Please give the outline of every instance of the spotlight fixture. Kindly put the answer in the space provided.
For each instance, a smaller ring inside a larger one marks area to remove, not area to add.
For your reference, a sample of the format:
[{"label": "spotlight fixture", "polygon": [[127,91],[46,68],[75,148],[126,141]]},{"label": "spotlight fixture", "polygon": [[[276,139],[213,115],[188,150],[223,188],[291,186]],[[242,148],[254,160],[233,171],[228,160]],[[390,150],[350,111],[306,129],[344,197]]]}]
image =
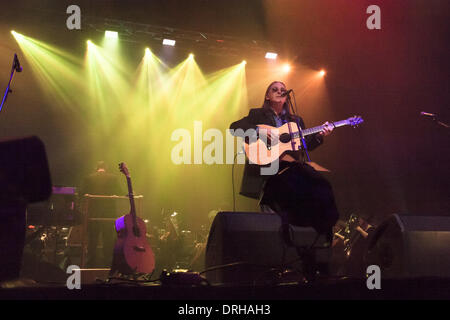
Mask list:
[{"label": "spotlight fixture", "polygon": [[265,56],[266,60],[267,59],[275,60],[277,57],[277,53],[269,52],[267,52]]},{"label": "spotlight fixture", "polygon": [[322,78],[326,73],[324,69],[322,69],[319,73],[319,74]]},{"label": "spotlight fixture", "polygon": [[107,31],[109,30],[105,31],[105,38],[113,39],[117,39],[118,37],[118,32],[114,31]]},{"label": "spotlight fixture", "polygon": [[171,46],[175,46],[176,41],[175,40],[167,39],[163,39],[163,45]]}]

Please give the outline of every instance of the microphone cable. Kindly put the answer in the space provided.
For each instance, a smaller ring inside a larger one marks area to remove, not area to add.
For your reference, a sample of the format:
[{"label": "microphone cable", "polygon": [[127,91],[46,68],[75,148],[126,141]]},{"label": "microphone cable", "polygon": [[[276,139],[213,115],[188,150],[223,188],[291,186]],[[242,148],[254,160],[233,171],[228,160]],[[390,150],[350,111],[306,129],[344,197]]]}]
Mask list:
[{"label": "microphone cable", "polygon": [[236,161],[237,156],[242,152],[238,151],[235,155],[233,160],[232,169],[232,178],[231,176],[232,187],[233,205],[233,212],[236,212],[236,197],[235,193],[234,178],[234,169]]}]

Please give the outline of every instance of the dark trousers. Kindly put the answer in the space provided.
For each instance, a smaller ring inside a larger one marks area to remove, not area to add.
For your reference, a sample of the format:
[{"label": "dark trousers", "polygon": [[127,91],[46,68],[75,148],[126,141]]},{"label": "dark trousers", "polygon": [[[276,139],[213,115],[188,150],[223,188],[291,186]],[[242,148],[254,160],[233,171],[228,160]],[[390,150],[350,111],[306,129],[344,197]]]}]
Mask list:
[{"label": "dark trousers", "polygon": [[310,166],[305,164],[295,163],[283,163],[280,166],[280,174],[272,176],[266,182],[261,203],[268,205],[283,217],[283,222],[301,226],[309,226],[313,227],[320,233],[329,233],[339,217],[331,185],[321,174]]},{"label": "dark trousers", "polygon": [[[88,244],[87,265],[89,268],[102,267],[110,267],[112,262],[114,246],[116,237],[116,234],[114,226],[114,221],[88,221]],[[101,238],[102,244],[102,248],[99,252],[97,248],[99,242]]]}]

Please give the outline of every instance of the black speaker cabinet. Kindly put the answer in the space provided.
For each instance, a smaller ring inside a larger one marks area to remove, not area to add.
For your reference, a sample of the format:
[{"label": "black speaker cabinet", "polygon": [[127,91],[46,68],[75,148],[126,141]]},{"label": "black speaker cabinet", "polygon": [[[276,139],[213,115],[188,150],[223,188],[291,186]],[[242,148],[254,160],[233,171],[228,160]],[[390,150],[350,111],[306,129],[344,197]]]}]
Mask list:
[{"label": "black speaker cabinet", "polygon": [[52,188],[45,149],[43,144],[39,138],[33,136],[23,138],[0,141],[0,238],[0,281],[17,278],[20,274],[20,270],[22,258],[25,236],[26,209],[28,203],[45,200],[50,196]]},{"label": "black speaker cabinet", "polygon": [[48,199],[52,191],[52,187],[46,154],[44,145],[38,137],[34,136],[0,141],[0,204],[18,200],[23,200],[29,203],[40,201]]},{"label": "black speaker cabinet", "polygon": [[444,216],[418,216],[394,214],[377,227],[370,240],[368,246],[368,251],[366,255],[366,261],[367,265],[375,264],[380,267],[382,278],[403,278],[426,277],[450,277],[450,217]]},{"label": "black speaker cabinet", "polygon": [[302,268],[296,247],[305,248],[311,247],[323,250],[316,250],[316,261],[326,263],[330,257],[330,250],[328,249],[326,236],[318,235],[313,228],[305,227],[289,226],[289,237],[294,245],[288,245],[283,238],[281,218],[277,214],[252,212],[219,212],[216,216],[211,227],[207,244],[205,258],[206,277],[210,283],[223,284],[249,284],[259,281],[264,281],[274,269],[282,270],[287,267],[294,268]]}]

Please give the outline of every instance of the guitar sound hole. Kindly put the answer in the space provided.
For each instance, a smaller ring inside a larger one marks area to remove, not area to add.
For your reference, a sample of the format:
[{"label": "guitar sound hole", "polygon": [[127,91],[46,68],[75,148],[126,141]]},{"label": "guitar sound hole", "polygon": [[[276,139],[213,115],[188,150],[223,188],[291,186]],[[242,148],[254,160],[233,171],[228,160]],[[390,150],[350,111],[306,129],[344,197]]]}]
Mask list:
[{"label": "guitar sound hole", "polygon": [[133,233],[135,236],[135,237],[139,238],[140,236],[140,231],[138,227],[133,227]]},{"label": "guitar sound hole", "polygon": [[279,139],[282,143],[286,143],[290,141],[291,139],[291,137],[289,133],[284,133],[280,135]]}]

